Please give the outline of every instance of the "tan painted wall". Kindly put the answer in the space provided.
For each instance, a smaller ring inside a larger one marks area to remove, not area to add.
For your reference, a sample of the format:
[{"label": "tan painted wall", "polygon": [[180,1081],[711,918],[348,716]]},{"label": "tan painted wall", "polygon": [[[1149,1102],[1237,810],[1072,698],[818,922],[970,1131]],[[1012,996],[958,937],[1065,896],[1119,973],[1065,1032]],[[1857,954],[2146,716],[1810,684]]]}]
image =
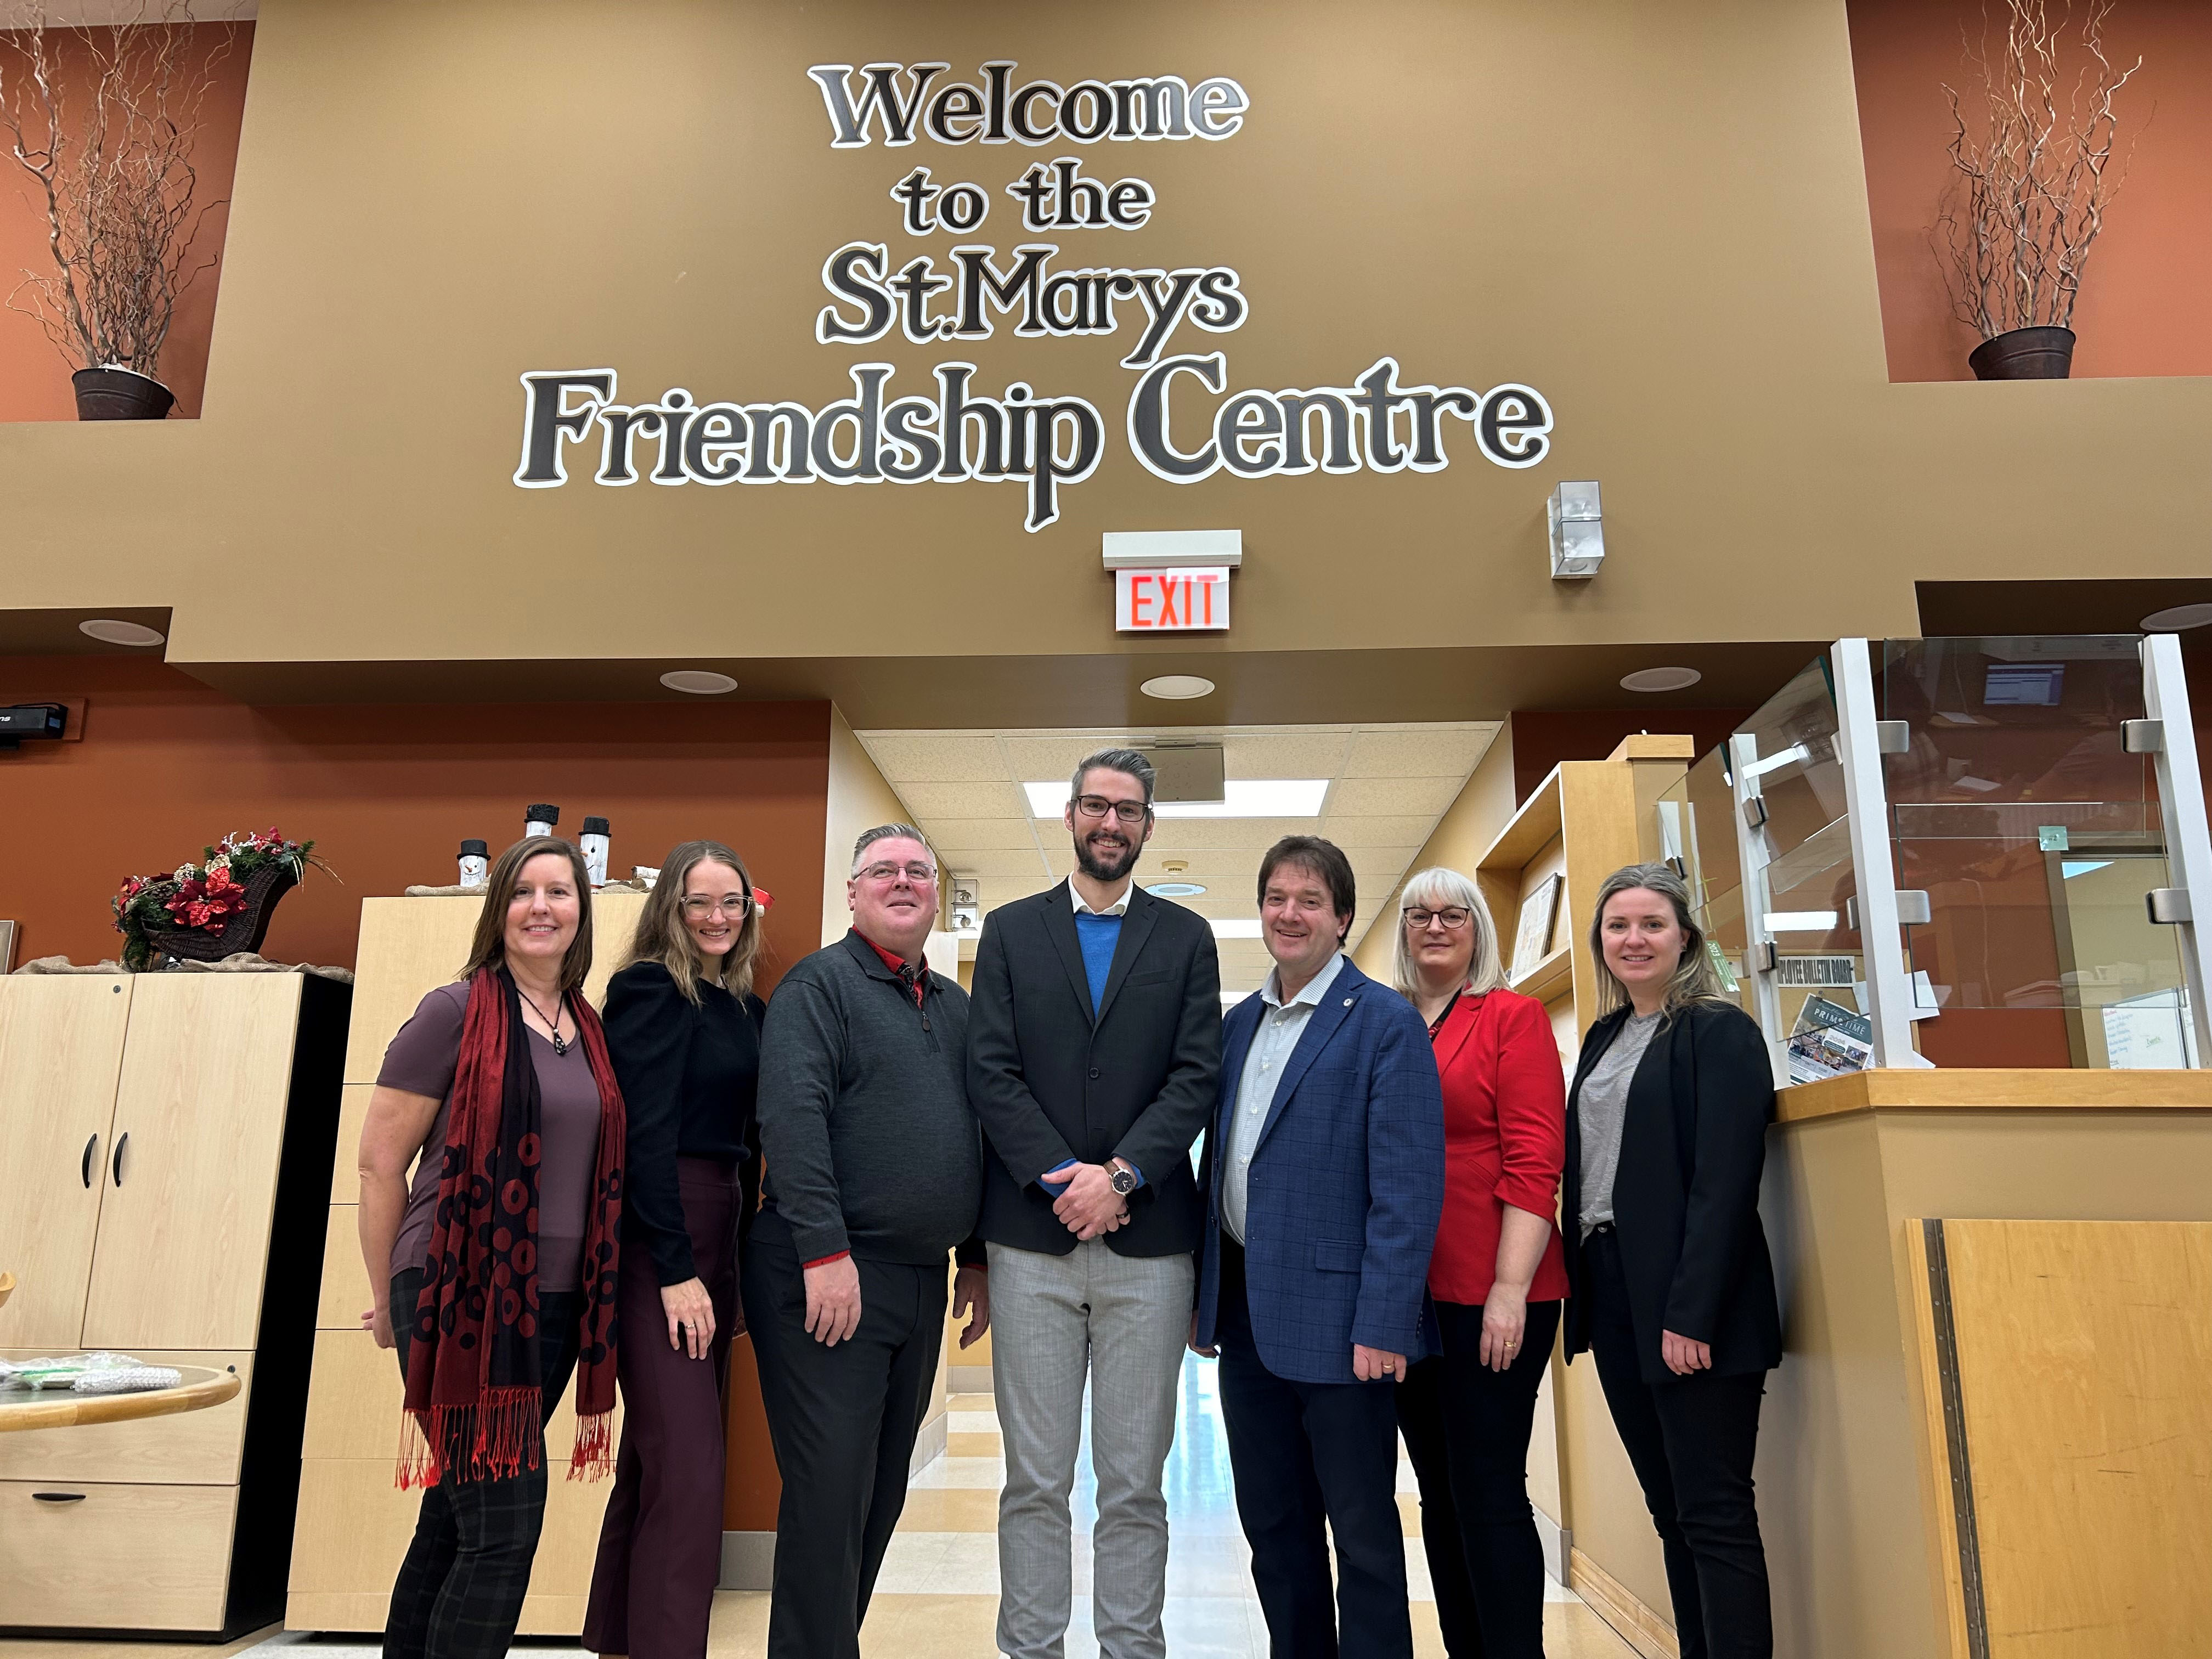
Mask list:
[{"label": "tan painted wall", "polygon": [[[142,426],[0,426],[11,556],[34,562],[46,605],[174,605],[172,659],[182,663],[1112,654],[1100,531],[1236,525],[1246,533],[1232,635],[1151,649],[1194,661],[1261,653],[1769,639],[1911,631],[1913,578],[2084,574],[2195,574],[2212,480],[2199,463],[2212,400],[2206,379],[1893,386],[1887,377],[1846,19],[1835,0],[1697,0],[1685,7],[1289,0],[1267,13],[1131,0],[1102,34],[1096,13],[1012,4],[539,4],[523,29],[496,0],[264,0],[257,30],[203,419]],[[964,75],[995,56],[1066,84],[1088,74],[1234,74],[1253,98],[1245,131],[1225,143],[1077,147],[1093,172],[1149,179],[1161,204],[1145,231],[1063,233],[1064,260],[1235,265],[1254,313],[1242,330],[1174,343],[1227,351],[1231,386],[1326,386],[1395,353],[1407,381],[1535,384],[1559,411],[1553,453],[1528,473],[1491,466],[1456,440],[1448,471],[1165,484],[1131,460],[1120,427],[1133,377],[1110,342],[1073,340],[831,349],[812,340],[823,258],[848,239],[881,239],[909,257],[885,190],[917,162],[989,189],[993,246],[1023,240],[1003,186],[1031,152],[936,146],[832,152],[809,64],[942,58]],[[866,356],[895,363],[899,389],[958,355],[994,389],[1014,379],[1087,397],[1108,416],[1108,457],[1047,532],[1025,534],[1012,489],[514,487],[525,369],[612,365],[625,392],[828,402]],[[1543,499],[1556,478],[1600,478],[1615,557],[1595,584],[1553,584],[1543,556]],[[606,593],[742,595],[742,603],[601,605]]]},{"label": "tan painted wall", "polygon": [[892,822],[913,823],[913,816],[855,737],[842,713],[833,705],[830,711],[828,804],[824,845],[821,944],[827,945],[842,937],[851,925],[851,910],[845,898],[854,842],[866,830]]}]

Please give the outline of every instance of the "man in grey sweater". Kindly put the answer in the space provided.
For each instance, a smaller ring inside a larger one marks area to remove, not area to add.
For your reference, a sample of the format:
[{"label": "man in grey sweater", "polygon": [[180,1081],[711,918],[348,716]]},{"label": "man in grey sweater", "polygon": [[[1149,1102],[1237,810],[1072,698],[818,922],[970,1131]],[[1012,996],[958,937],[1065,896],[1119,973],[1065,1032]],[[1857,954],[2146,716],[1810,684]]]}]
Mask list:
[{"label": "man in grey sweater", "polygon": [[744,1304],[781,1484],[768,1646],[769,1659],[859,1659],[859,1630],[905,1496],[911,1454],[929,1401],[945,1322],[947,1251],[958,1250],[953,1311],[971,1314],[961,1346],[979,1340],[989,1324],[982,1245],[973,1237],[983,1182],[980,1132],[963,1086],[968,998],[957,983],[929,971],[922,952],[938,911],[936,860],[917,830],[891,823],[859,837],[847,893],[854,923],[844,938],[799,962],[779,983],[765,1022],[757,1103],[765,1164],[764,1200],[742,1266]]}]

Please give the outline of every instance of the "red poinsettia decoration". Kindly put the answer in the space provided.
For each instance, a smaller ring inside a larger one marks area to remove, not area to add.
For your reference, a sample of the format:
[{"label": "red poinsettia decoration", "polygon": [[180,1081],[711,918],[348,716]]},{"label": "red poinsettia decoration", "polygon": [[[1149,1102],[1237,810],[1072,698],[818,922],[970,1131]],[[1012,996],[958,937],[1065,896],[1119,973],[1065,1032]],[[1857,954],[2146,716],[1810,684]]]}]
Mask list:
[{"label": "red poinsettia decoration", "polygon": [[179,925],[221,933],[230,917],[244,910],[247,903],[244,887],[232,878],[228,863],[218,859],[210,863],[203,875],[179,882],[175,894],[166,900],[164,907]]}]

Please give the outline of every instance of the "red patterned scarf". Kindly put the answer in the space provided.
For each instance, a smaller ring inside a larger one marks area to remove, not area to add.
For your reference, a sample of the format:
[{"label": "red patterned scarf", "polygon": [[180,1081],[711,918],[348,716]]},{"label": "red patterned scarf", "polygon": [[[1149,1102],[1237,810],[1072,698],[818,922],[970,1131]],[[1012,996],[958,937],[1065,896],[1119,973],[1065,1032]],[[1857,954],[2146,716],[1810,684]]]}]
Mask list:
[{"label": "red patterned scarf", "polygon": [[[481,969],[470,982],[425,1280],[413,1315],[398,1485],[435,1485],[447,1472],[465,1480],[509,1478],[538,1463],[543,1444],[537,1243],[543,1105],[517,988],[504,969]],[[597,1014],[580,995],[568,1000],[600,1098],[599,1135],[584,1240],[583,1313],[576,1380],[578,1423],[569,1478],[596,1478],[612,1468],[611,1420],[616,1395],[616,1311],[625,1110]]]}]

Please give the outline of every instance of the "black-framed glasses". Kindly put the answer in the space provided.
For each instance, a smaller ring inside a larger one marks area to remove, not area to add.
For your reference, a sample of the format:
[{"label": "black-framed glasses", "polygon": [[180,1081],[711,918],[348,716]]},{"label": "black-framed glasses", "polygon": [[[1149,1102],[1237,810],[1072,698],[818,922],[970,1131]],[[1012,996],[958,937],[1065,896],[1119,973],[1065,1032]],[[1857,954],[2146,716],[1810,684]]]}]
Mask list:
[{"label": "black-framed glasses", "polygon": [[1472,912],[1462,907],[1443,907],[1434,909],[1425,908],[1407,908],[1401,914],[1406,925],[1416,931],[1425,931],[1433,921],[1440,924],[1448,932],[1457,932],[1468,925]]},{"label": "black-framed glasses", "polygon": [[717,911],[730,917],[741,919],[750,914],[753,907],[753,900],[749,894],[734,893],[726,895],[719,900],[702,895],[687,896],[681,901],[681,908],[688,917],[696,920],[702,919]]},{"label": "black-framed glasses", "polygon": [[1151,815],[1152,808],[1145,803],[1127,800],[1114,801],[1099,795],[1087,794],[1074,798],[1073,804],[1078,815],[1087,819],[1102,820],[1110,812],[1121,825],[1133,827],[1144,822]]},{"label": "black-framed glasses", "polygon": [[918,862],[898,864],[887,861],[867,866],[857,873],[860,878],[878,882],[890,881],[902,875],[914,884],[920,886],[933,885],[936,880],[936,872],[931,866]]}]

